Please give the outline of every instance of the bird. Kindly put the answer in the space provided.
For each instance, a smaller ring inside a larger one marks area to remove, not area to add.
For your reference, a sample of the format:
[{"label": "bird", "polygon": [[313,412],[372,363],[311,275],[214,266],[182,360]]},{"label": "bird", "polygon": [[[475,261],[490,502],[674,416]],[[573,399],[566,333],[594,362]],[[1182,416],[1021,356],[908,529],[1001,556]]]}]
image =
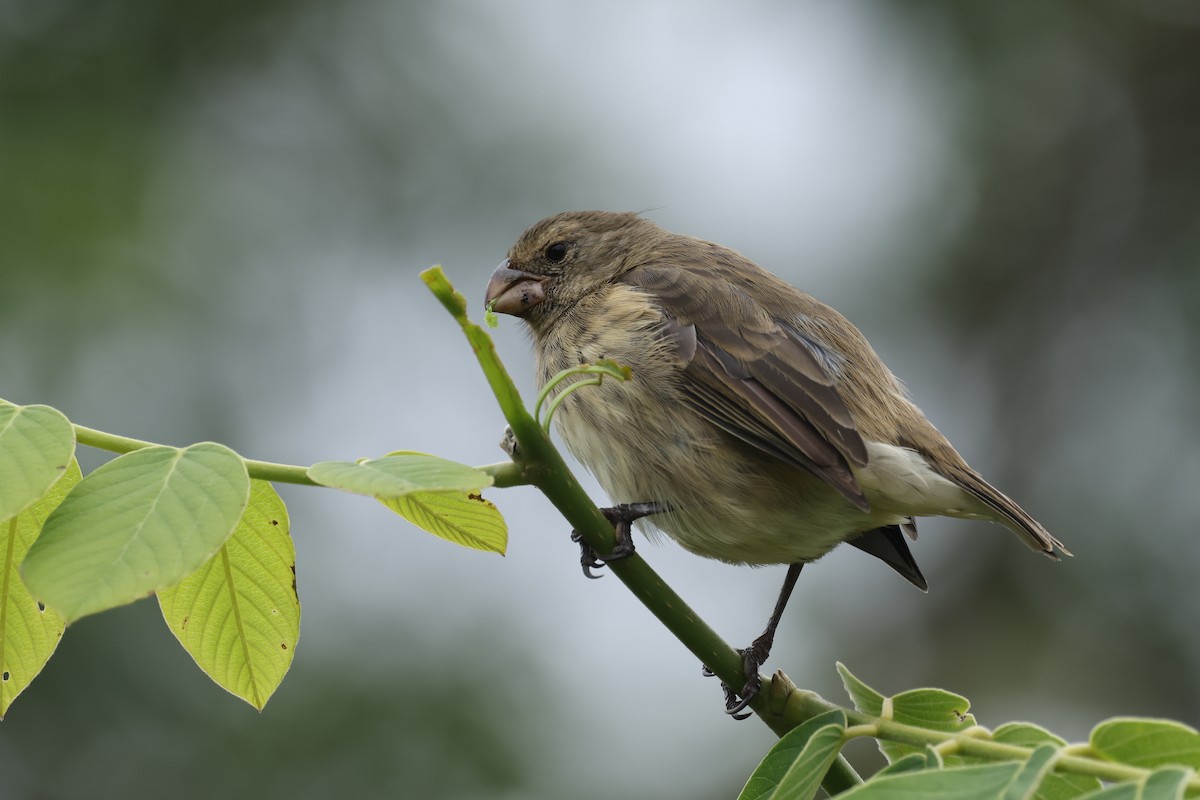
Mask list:
[{"label": "bird", "polygon": [[837,311],[720,244],[669,231],[637,212],[567,211],[546,218],[525,229],[488,280],[486,309],[520,318],[531,335],[539,389],[564,370],[609,359],[630,369],[631,381],[606,380],[563,397],[553,419],[562,441],[614,502],[603,511],[617,531],[614,552],[601,558],[584,546],[583,571],[634,552],[630,528],[662,532],[694,554],[738,565],[789,565],[783,587],[763,634],[741,651],[745,684],[725,689],[726,711],[739,720],[762,685],[758,669],[767,660],[784,610],[803,567],[845,542],[879,559],[924,592],[929,587],[905,540],[916,537],[916,517],[939,516],[993,521],[1010,530],[1034,550],[1054,560],[1071,553],[1043,525],[973,470],[916,405],[861,332]]}]

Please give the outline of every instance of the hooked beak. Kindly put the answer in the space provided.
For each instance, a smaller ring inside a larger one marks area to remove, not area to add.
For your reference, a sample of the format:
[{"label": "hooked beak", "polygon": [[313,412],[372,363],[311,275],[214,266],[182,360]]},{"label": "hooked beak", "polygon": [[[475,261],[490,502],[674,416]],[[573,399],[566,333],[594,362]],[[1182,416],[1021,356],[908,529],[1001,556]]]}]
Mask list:
[{"label": "hooked beak", "polygon": [[528,310],[544,301],[545,297],[545,283],[549,277],[535,275],[511,268],[509,260],[505,259],[494,271],[488,283],[485,302],[493,311],[522,317]]}]

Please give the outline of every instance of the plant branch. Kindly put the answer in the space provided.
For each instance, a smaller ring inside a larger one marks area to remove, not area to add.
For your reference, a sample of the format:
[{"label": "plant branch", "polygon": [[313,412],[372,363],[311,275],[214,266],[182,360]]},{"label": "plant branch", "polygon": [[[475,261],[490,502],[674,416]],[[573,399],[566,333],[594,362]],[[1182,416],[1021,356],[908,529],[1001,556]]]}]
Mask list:
[{"label": "plant branch", "polygon": [[[850,738],[862,736],[920,747],[937,746],[943,755],[953,754],[997,761],[1027,761],[1035,748],[994,741],[988,730],[979,726],[956,732],[936,731],[877,717],[831,703],[813,692],[799,689],[781,672],[776,672],[771,681],[771,705],[783,716],[797,724],[831,710],[838,709],[845,713],[847,721],[846,737]],[[1154,770],[1106,760],[1088,755],[1090,748],[1068,746],[1063,748],[1055,761],[1055,770],[1093,777],[1109,782],[1144,781]],[[1200,790],[1200,775],[1192,775],[1186,785],[1189,791]]]},{"label": "plant branch", "polygon": [[[457,322],[471,346],[519,446],[513,459],[522,465],[526,476],[545,495],[589,546],[599,553],[610,553],[615,543],[614,529],[579,485],[546,432],[526,408],[512,380],[495,351],[494,344],[485,330],[468,319],[466,302],[445,277],[439,266],[421,273],[423,281]],[[608,568],[704,665],[729,686],[739,686],[744,680],[741,656],[701,619],[667,583],[635,552],[632,556],[608,563]],[[780,736],[799,723],[771,711],[768,691],[761,691],[749,705]],[[841,756],[830,772],[828,791],[839,791],[862,781]],[[764,681],[764,689],[769,688],[769,681]]]},{"label": "plant branch", "polygon": [[[312,486],[320,485],[308,477],[308,467],[249,459],[243,459],[250,478],[273,482]],[[123,454],[150,447],[161,446],[151,442],[109,433],[77,424],[73,424],[76,440],[80,444],[112,452]],[[497,488],[504,488],[531,483],[521,466],[512,461],[476,467],[481,471],[491,475]]]}]

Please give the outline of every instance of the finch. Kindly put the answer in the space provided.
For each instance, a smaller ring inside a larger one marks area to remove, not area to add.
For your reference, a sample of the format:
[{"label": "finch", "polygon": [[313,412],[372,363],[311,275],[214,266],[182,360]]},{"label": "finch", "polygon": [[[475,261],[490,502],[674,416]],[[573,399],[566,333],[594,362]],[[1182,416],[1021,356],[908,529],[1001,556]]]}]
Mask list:
[{"label": "finch", "polygon": [[668,231],[634,213],[581,211],[556,214],[533,225],[521,235],[488,282],[487,307],[522,319],[532,335],[539,388],[564,369],[608,358],[631,368],[632,381],[607,380],[569,394],[553,417],[566,448],[592,473],[616,505],[605,513],[617,525],[618,545],[610,559],[633,552],[628,525],[640,517],[695,554],[735,564],[789,564],[785,585],[765,632],[742,652],[746,684],[735,692],[726,687],[727,711],[739,718],[760,685],[759,674],[800,569],[844,541],[877,557],[923,591],[928,587],[903,536],[916,537],[915,517],[936,516],[989,520],[1005,526],[1035,550],[1053,559],[1070,553],[1040,523],[974,471],[917,407],[863,336],[844,316],[724,246]]}]

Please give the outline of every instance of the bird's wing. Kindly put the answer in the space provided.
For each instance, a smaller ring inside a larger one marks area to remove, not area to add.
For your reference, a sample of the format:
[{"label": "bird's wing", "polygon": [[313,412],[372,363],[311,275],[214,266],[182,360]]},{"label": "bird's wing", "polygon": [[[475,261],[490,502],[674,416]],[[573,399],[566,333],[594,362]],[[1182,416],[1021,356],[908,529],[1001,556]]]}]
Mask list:
[{"label": "bird's wing", "polygon": [[733,285],[710,276],[674,269],[644,266],[625,274],[623,280],[651,294],[670,321],[666,331],[676,339],[681,357],[685,360],[683,393],[694,408],[716,426],[781,461],[805,469],[824,480],[860,509],[869,512],[869,504],[849,467],[867,464],[866,445],[823,362],[818,346],[784,322],[774,319],[748,295]]}]

